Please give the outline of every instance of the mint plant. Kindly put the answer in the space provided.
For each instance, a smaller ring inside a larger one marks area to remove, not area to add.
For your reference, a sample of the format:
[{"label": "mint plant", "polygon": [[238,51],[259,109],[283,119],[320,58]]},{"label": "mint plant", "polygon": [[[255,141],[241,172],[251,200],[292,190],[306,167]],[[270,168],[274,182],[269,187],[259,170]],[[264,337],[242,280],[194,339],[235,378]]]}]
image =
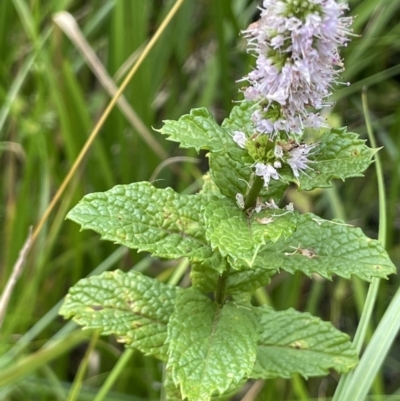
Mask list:
[{"label": "mint plant", "polygon": [[203,108],[193,110],[176,121],[167,120],[159,132],[182,147],[208,151],[210,170],[199,193],[190,195],[179,194],[170,188],[161,189],[148,182],[117,186],[107,192],[88,194],[66,217],[98,233],[104,239],[166,259],[189,258],[191,270],[191,287],[185,288],[168,285],[134,271],[126,273],[115,271],[81,280],[69,292],[59,313],[88,329],[99,329],[105,335],[114,334],[120,342],[166,363],[165,389],[169,400],[182,399],[205,401],[232,393],[248,379],[288,378],[297,373],[306,377],[326,375],[330,368],[345,374],[357,364],[357,354],[348,337],[331,324],[309,314],[293,310],[277,311],[270,307],[252,305],[252,296],[257,289],[268,284],[272,276],[283,270],[290,273],[318,274],[329,279],[335,274],[348,279],[353,275],[370,282],[374,277],[385,278],[396,270],[380,243],[365,236],[360,229],[339,220],[325,220],[311,213],[299,214],[292,204],[284,205],[284,192],[292,182],[301,190],[330,187],[332,179],[361,176],[372,160],[375,150],[367,147],[357,134],[330,127],[318,111],[331,104],[326,100],[344,68],[337,49],[350,39],[352,18],[342,16],[346,7],[331,0],[264,0],[260,20],[244,31],[251,52],[256,56],[256,67],[242,80],[249,84],[242,89],[244,99],[219,126],[209,111]]}]

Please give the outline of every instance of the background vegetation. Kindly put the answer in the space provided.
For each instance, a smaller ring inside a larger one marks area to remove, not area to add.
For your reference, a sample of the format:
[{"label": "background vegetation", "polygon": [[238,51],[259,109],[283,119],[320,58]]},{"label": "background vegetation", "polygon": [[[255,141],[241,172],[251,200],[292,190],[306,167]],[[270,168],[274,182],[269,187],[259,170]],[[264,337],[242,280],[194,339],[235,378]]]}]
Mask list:
[{"label": "background vegetation", "polygon": [[[152,130],[161,126],[163,119],[176,119],[195,107],[208,106],[219,121],[227,116],[234,100],[240,99],[238,80],[248,71],[252,58],[245,53],[245,43],[238,33],[257,17],[256,7],[261,1],[231,0],[186,0],[124,92],[126,106],[116,106],[71,182],[41,231],[30,253],[23,273],[14,289],[0,333],[0,400],[65,400],[70,393],[70,400],[161,400],[162,366],[154,359],[123,349],[114,338],[98,338],[57,316],[59,304],[70,286],[83,277],[109,269],[138,270],[162,280],[188,285],[185,265],[162,261],[101,241],[94,232],[80,232],[77,225],[64,219],[67,211],[87,193],[107,190],[117,184],[158,179],[157,186],[171,186],[178,191],[195,192],[201,184],[200,176],[207,170],[207,158],[180,149]],[[161,0],[1,0],[0,5],[0,233],[0,289],[5,286],[31,225],[36,225],[77,156],[110,98],[104,79],[98,79],[101,67],[118,86],[175,1]],[[370,112],[383,163],[387,197],[387,248],[394,262],[400,264],[400,2],[394,0],[350,0],[351,14],[358,15],[353,28],[358,35],[343,52],[347,69],[343,79],[353,84],[340,86],[335,98],[337,103],[328,117],[333,125],[344,125],[367,138],[361,102],[361,89],[367,85]],[[300,275],[291,276],[282,272],[268,287],[258,291],[254,303],[269,303],[279,310],[291,307],[318,315],[350,334],[354,334],[367,291],[367,284],[356,281],[310,279]],[[314,212],[326,218],[339,217],[361,228],[373,239],[378,235],[378,196],[375,170],[372,166],[364,177],[338,183],[332,189],[307,193],[290,191],[287,201],[293,201],[297,210]],[[266,383],[248,383],[234,399],[255,400],[291,400],[330,399],[339,377],[333,372],[328,378],[307,380],[298,377],[288,380],[271,380]],[[395,342],[372,388],[371,400],[382,399],[379,395],[394,395],[390,400],[400,400],[400,343]],[[381,284],[369,337],[399,285],[399,277]],[[68,16],[54,17],[59,11],[69,11],[77,22],[70,37],[63,23]],[[91,48],[97,56],[90,66],[87,60]],[[80,29],[88,46],[77,35]],[[170,163],[155,171],[168,158]],[[110,392],[106,395],[107,388],[115,378]],[[88,344],[95,348],[88,356]]]}]

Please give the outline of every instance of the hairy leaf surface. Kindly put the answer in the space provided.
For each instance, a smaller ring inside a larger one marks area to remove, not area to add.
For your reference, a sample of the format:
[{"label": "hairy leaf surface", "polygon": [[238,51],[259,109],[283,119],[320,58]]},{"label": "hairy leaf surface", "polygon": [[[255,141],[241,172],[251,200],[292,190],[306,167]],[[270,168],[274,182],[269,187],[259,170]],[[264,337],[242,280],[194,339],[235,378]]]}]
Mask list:
[{"label": "hairy leaf surface", "polygon": [[[240,271],[238,270],[231,270],[228,275],[226,287],[226,294],[233,297],[234,300],[242,304],[246,304],[250,301],[251,297],[257,288],[267,285],[270,281],[271,278],[277,271],[267,269],[257,268],[253,269]],[[204,293],[211,293],[215,291],[217,284],[219,273],[215,270],[199,264],[193,264],[192,266],[191,275],[192,285]]]},{"label": "hairy leaf surface", "polygon": [[268,308],[258,308],[260,313],[260,321],[261,331],[257,354],[257,360],[251,377],[257,379],[263,379],[279,377],[289,378],[297,372],[306,378],[313,376],[327,375],[332,368],[341,373],[346,373],[357,365],[357,354],[349,340],[348,336],[336,329],[333,325],[307,313],[300,313],[292,309],[278,312]]},{"label": "hairy leaf surface", "polygon": [[164,372],[165,377],[163,381],[163,388],[165,395],[165,401],[182,401],[182,396],[180,391],[179,386],[176,386],[172,379],[172,376],[171,369],[165,369],[165,374]]},{"label": "hairy leaf surface", "polygon": [[269,244],[260,251],[255,265],[262,266],[266,265],[276,269],[282,269],[292,273],[300,271],[309,276],[313,273],[317,273],[324,277],[329,278],[334,274],[349,279],[353,274],[369,282],[373,277],[386,278],[390,274],[395,273],[396,269],[385,250],[379,242],[366,237],[360,229],[352,227],[339,220],[330,221],[322,219],[311,213],[300,215],[297,225],[297,228],[292,237],[285,240],[283,239],[274,244]]},{"label": "hairy leaf surface", "polygon": [[113,334],[126,346],[138,349],[147,355],[152,355],[164,361],[167,359],[167,348],[165,344],[167,336],[167,324],[174,309],[175,300],[181,289],[177,287],[161,283],[134,271],[126,273],[118,270],[112,272],[106,272],[98,276],[94,276],[80,280],[76,285],[71,288],[61,308],[59,313],[67,318],[71,318],[85,329],[100,329],[103,335]]},{"label": "hairy leaf surface", "polygon": [[235,265],[236,261],[244,263],[249,267],[253,266],[255,258],[260,248],[269,241],[276,242],[280,237],[287,238],[292,234],[296,227],[297,217],[296,213],[276,209],[264,210],[258,213],[254,213],[249,219],[245,214],[235,203],[227,199],[219,199],[208,202],[204,215],[206,220],[206,237],[210,241],[213,248],[217,248],[224,257],[229,256]]},{"label": "hairy leaf surface", "polygon": [[255,362],[258,331],[257,320],[250,310],[237,306],[232,303],[225,304],[222,308],[194,288],[190,288],[181,292],[176,301],[175,311],[172,315],[168,327],[168,340],[169,344],[168,355],[168,367],[172,369],[172,376],[175,383],[180,385],[182,396],[187,397],[189,401],[208,401],[214,393],[221,394],[232,386],[239,384],[242,379],[250,374]]},{"label": "hairy leaf surface", "polygon": [[261,268],[247,269],[249,270],[239,271],[232,270],[229,275],[228,280],[228,289],[227,293],[232,296],[235,301],[241,304],[246,304],[250,303],[251,298],[256,290],[260,287],[268,285],[272,278],[277,272],[277,271]]},{"label": "hairy leaf surface", "polygon": [[201,149],[209,150],[215,152],[227,148],[237,146],[227,131],[219,126],[209,111],[205,108],[191,109],[190,114],[184,115],[177,121],[171,120],[164,120],[164,126],[158,131],[162,134],[167,135],[167,139],[175,142],[179,142],[181,148],[195,148],[197,152]]},{"label": "hairy leaf surface", "polygon": [[216,290],[217,280],[218,282],[219,273],[215,270],[206,266],[197,263],[193,263],[191,267],[190,277],[192,282],[193,287],[194,287],[200,291],[205,294],[212,293]]},{"label": "hairy leaf surface", "polygon": [[362,174],[371,163],[376,150],[370,148],[365,145],[365,140],[361,140],[357,134],[346,131],[346,127],[339,129],[332,129],[325,132],[318,141],[319,145],[314,153],[312,150],[309,158],[310,162],[305,174],[300,172],[299,182],[293,179],[293,176],[289,168],[279,170],[280,175],[289,181],[295,182],[304,190],[311,190],[317,188],[332,187],[331,180],[337,178],[344,180],[350,177],[358,177],[364,175]]},{"label": "hairy leaf surface", "polygon": [[185,256],[196,262],[206,261],[208,265],[220,270],[224,270],[224,265],[218,252],[213,252],[206,240],[205,235],[202,209],[208,202],[210,197],[200,195],[184,195],[176,193],[170,188],[158,189],[147,182],[119,185],[104,193],[94,193],[87,195],[68,213],[66,217],[82,225],[82,229],[91,229],[101,234],[102,239],[113,241],[131,248],[149,252],[156,256],[166,258],[179,258]]},{"label": "hairy leaf surface", "polygon": [[212,196],[220,198],[224,197],[221,193],[219,189],[211,178],[210,174],[208,173],[204,175],[203,176],[203,184],[201,189],[199,192],[199,194],[212,197]]},{"label": "hairy leaf surface", "polygon": [[234,131],[241,131],[245,133],[249,137],[253,134],[254,130],[254,125],[252,119],[252,115],[257,108],[260,108],[256,103],[243,101],[238,106],[234,106],[231,111],[229,117],[225,119],[221,125],[223,128],[232,133]]},{"label": "hairy leaf surface", "polygon": [[[234,200],[238,192],[244,196],[247,192],[252,175],[252,170],[251,165],[255,163],[250,159],[245,150],[238,148],[227,151],[223,151],[216,153],[212,153],[208,154],[210,166],[210,174],[213,180],[220,190],[222,194]],[[271,180],[268,187],[262,189],[259,196],[261,200],[268,201],[273,198],[277,203],[281,198],[288,185],[287,183],[281,180]]]}]

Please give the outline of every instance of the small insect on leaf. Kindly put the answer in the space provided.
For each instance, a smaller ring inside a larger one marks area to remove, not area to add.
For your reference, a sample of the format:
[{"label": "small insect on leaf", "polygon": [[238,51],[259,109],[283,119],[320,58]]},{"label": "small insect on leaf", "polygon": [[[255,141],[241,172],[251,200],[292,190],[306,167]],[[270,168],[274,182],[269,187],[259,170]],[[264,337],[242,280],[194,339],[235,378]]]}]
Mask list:
[{"label": "small insect on leaf", "polygon": [[262,218],[256,218],[255,220],[259,223],[264,225],[272,223],[275,220],[271,217],[266,217]]},{"label": "small insect on leaf", "polygon": [[288,253],[290,252],[285,252],[285,256],[290,256],[295,254],[299,254],[306,257],[310,259],[314,258],[318,256],[315,251],[316,250],[309,248],[311,249],[304,248],[306,249],[301,248],[299,243],[299,245],[297,248],[292,246],[290,247],[294,249],[294,252]]}]

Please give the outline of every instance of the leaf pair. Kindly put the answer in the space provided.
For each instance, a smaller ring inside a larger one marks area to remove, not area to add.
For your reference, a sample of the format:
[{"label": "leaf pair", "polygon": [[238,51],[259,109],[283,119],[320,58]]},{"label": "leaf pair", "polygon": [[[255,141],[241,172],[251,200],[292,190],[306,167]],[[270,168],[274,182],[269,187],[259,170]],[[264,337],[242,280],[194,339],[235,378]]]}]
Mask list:
[{"label": "leaf pair", "polygon": [[[239,106],[235,106],[232,110],[229,118],[225,119],[220,127],[206,108],[193,109],[190,114],[182,116],[178,121],[166,120],[164,126],[158,131],[167,136],[168,140],[179,142],[182,148],[194,148],[197,152],[201,149],[210,151],[210,172],[211,176],[223,195],[234,199],[237,193],[245,194],[252,172],[252,166],[255,162],[249,155],[245,149],[241,149],[233,140],[233,132],[238,130],[244,132],[251,141],[253,134],[252,115],[257,105],[250,102],[242,102]],[[315,152],[309,156],[309,169],[297,179],[293,175],[289,166],[285,165],[279,170],[280,180],[271,180],[268,191],[264,188],[260,195],[262,200],[274,199],[279,200],[290,182],[297,184],[301,190],[330,187],[332,179],[336,178],[343,179],[360,176],[369,165],[376,150],[367,147],[364,140],[360,140],[357,134],[349,132],[344,128],[323,130],[321,135],[316,139],[319,144]]]},{"label": "leaf pair", "polygon": [[[352,274],[369,281],[374,277],[385,278],[396,270],[379,241],[368,239],[360,229],[352,227],[340,221],[326,221],[310,213],[301,215],[295,212],[272,209],[264,210],[249,217],[230,200],[202,194],[192,195],[178,194],[171,189],[158,189],[145,182],[116,187],[106,192],[87,195],[67,216],[81,225],[83,229],[93,229],[105,239],[164,258],[188,257],[196,268],[197,283],[202,272],[206,273],[204,279],[214,283],[218,275],[227,269],[227,260],[233,269],[232,274],[237,270],[241,271],[252,270],[250,274],[243,273],[239,279],[241,285],[234,290],[238,296],[239,288],[250,296],[254,290],[254,276],[265,278],[265,282],[257,281],[261,285],[267,284],[271,275],[281,269],[293,273],[299,270],[308,275],[316,272],[327,279],[336,274],[348,279]],[[246,276],[250,285],[246,287]]]},{"label": "leaf pair", "polygon": [[221,394],[236,387],[249,378],[289,377],[298,372],[306,377],[324,374],[332,367],[341,372],[346,372],[356,364],[357,358],[347,336],[334,328],[331,324],[314,317],[291,310],[277,312],[265,307],[258,308],[242,306],[231,301],[221,307],[194,288],[182,289],[161,283],[134,271],[125,274],[119,270],[81,280],[71,289],[60,311],[67,318],[71,317],[86,329],[100,329],[103,335],[115,334],[120,342],[167,362],[167,370],[175,386],[179,386],[182,396],[190,400],[207,401],[215,394]]}]

